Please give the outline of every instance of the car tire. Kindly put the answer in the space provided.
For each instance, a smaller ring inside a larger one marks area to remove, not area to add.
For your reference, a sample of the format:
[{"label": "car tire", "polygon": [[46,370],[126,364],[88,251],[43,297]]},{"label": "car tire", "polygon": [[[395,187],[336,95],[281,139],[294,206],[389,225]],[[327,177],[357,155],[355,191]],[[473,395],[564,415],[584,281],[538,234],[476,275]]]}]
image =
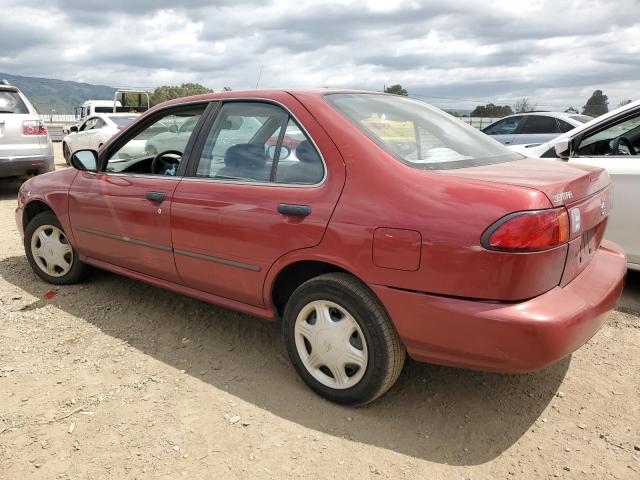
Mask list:
[{"label": "car tire", "polygon": [[51,212],[43,212],[36,215],[28,224],[25,230],[24,245],[26,256],[31,267],[42,279],[51,284],[62,285],[77,283],[82,277],[86,271],[87,265],[81,261],[75,249],[69,244],[65,233],[57,217]]},{"label": "car tire", "polygon": [[65,143],[63,143],[62,148],[63,152],[63,156],[67,165],[70,165],[70,159],[71,155],[70,150],[67,144]]},{"label": "car tire", "polygon": [[351,275],[344,273],[329,273],[308,280],[296,289],[287,302],[283,317],[283,334],[289,356],[298,374],[318,394],[334,402],[350,405],[359,405],[371,402],[389,390],[396,381],[403,367],[406,354],[405,349],[385,309],[371,290],[363,283]]}]

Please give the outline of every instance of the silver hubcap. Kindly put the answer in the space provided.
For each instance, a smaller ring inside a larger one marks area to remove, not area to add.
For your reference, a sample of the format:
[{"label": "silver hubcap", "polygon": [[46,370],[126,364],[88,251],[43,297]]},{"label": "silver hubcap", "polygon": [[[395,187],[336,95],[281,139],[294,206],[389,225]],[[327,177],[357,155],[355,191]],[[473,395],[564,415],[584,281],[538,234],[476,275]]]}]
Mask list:
[{"label": "silver hubcap", "polygon": [[317,380],[325,386],[336,389],[344,389],[352,387],[361,380],[366,370],[368,358],[366,341],[360,327],[352,315],[338,304],[328,301],[315,301],[306,305],[297,316],[294,329],[296,347],[299,356],[308,372]]},{"label": "silver hubcap", "polygon": [[40,269],[48,275],[55,277],[60,277],[68,273],[71,268],[73,261],[73,251],[64,233],[60,228],[50,225],[44,225],[37,228],[34,232],[31,239],[31,251],[34,259]]}]

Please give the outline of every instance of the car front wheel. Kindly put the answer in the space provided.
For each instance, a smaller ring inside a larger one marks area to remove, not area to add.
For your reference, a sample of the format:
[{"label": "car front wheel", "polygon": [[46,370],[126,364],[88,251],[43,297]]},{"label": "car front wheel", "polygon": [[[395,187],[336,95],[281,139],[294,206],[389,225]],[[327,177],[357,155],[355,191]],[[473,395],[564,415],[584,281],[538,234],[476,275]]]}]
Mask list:
[{"label": "car front wheel", "polygon": [[24,246],[26,255],[31,267],[41,278],[50,283],[59,285],[76,283],[82,276],[87,266],[78,258],[77,253],[69,242],[63,229],[56,216],[50,212],[44,212],[38,214],[30,221],[25,230]]},{"label": "car front wheel", "polygon": [[405,349],[384,308],[368,287],[351,275],[343,273],[331,273],[316,277],[300,285],[291,296],[286,306],[283,318],[283,331],[289,356],[299,375],[317,393],[330,400],[340,403],[354,405],[371,402],[386,392],[396,381],[402,369],[405,358]]}]

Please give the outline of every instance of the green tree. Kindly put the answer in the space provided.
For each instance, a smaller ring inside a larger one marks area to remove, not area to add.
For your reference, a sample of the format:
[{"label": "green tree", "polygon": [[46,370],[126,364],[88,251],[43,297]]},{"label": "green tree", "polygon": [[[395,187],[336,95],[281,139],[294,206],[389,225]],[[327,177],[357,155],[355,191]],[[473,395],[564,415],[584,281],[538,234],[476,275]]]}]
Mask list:
[{"label": "green tree", "polygon": [[628,104],[632,102],[633,101],[629,99],[625,99],[621,101],[620,101],[618,105],[618,107],[621,107]]},{"label": "green tree", "polygon": [[405,96],[409,96],[407,90],[403,88],[400,84],[396,84],[388,87],[385,87],[384,92],[386,93]]},{"label": "green tree", "polygon": [[508,105],[501,106],[490,103],[482,106],[478,106],[470,113],[469,117],[483,117],[498,118],[514,114],[512,108]]},{"label": "green tree", "polygon": [[455,117],[460,117],[460,114],[456,111],[447,111],[445,112]]},{"label": "green tree", "polygon": [[595,90],[592,95],[587,101],[583,108],[582,114],[591,116],[596,117],[608,112],[608,97],[603,94],[602,90]]},{"label": "green tree", "polygon": [[184,83],[178,86],[161,86],[156,88],[152,93],[150,97],[150,101],[152,106],[159,104],[168,100],[195,95],[204,94],[213,92],[214,91],[200,84],[194,83]]},{"label": "green tree", "polygon": [[579,111],[575,108],[573,106],[569,106],[564,112],[566,113],[579,114]]}]

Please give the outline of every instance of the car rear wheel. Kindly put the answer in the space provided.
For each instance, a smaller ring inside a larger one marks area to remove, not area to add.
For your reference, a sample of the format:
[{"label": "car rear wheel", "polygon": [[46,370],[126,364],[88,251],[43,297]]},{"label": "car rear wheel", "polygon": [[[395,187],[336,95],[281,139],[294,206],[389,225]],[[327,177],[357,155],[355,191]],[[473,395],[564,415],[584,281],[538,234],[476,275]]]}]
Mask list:
[{"label": "car rear wheel", "polygon": [[56,216],[50,212],[44,212],[37,215],[30,221],[25,230],[24,244],[26,255],[31,267],[41,278],[50,283],[59,285],[76,283],[82,276],[87,266],[79,260],[77,253],[70,244],[62,227]]},{"label": "car rear wheel", "polygon": [[340,403],[354,405],[371,402],[386,392],[396,381],[402,369],[405,358],[405,349],[385,310],[373,293],[361,282],[351,275],[343,273],[331,273],[316,277],[304,283],[295,290],[287,303],[283,318],[283,332],[289,356],[298,373],[311,388],[325,398]]}]

